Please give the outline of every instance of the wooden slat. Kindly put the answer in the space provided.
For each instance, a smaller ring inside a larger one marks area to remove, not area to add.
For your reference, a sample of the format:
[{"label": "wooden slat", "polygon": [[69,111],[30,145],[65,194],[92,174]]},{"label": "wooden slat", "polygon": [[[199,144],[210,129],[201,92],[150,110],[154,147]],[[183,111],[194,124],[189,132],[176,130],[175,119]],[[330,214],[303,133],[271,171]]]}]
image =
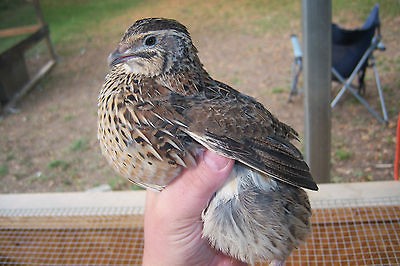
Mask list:
[{"label": "wooden slat", "polygon": [[30,25],[28,26],[24,26],[11,28],[5,29],[0,30],[0,37],[10,37],[15,36],[32,33],[38,30],[42,26],[38,25]]},{"label": "wooden slat", "polygon": [[40,27],[33,33],[26,38],[19,42],[9,49],[10,50],[15,50],[23,52],[29,49],[45,38],[45,37],[49,35],[49,30],[48,25],[42,25],[44,26]]}]

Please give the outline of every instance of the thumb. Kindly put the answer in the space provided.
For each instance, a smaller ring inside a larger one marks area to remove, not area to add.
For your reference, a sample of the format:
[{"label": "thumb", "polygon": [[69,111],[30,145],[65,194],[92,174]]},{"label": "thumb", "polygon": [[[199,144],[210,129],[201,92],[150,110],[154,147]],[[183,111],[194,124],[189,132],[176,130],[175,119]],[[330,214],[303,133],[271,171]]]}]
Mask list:
[{"label": "thumb", "polygon": [[193,185],[194,193],[204,194],[204,196],[208,198],[214,194],[223,184],[226,180],[231,172],[233,167],[234,161],[225,157],[221,156],[216,153],[212,151],[207,150],[203,154],[198,168],[188,176],[192,179],[187,179],[187,181],[191,181]]},{"label": "thumb", "polygon": [[186,169],[181,176],[177,178],[160,193],[168,192],[168,195],[175,195],[175,198],[169,200],[175,200],[178,208],[182,208],[182,212],[188,216],[192,215],[196,215],[205,208],[213,194],[221,187],[231,172],[235,161],[222,156],[221,156],[212,151],[205,151],[200,157],[197,167],[190,169]]}]

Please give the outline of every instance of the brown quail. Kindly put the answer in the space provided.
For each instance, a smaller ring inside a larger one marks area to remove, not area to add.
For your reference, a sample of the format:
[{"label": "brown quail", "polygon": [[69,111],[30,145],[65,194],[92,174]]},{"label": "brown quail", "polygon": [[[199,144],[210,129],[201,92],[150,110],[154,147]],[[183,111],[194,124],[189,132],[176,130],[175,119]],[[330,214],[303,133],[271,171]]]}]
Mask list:
[{"label": "brown quail", "polygon": [[297,132],[273,116],[261,103],[210,77],[199,60],[196,49],[185,26],[174,20],[159,18],[137,20],[125,33],[116,49],[109,57],[110,72],[106,77],[98,99],[98,135],[103,154],[118,172],[133,182],[147,188],[161,190],[180,174],[183,168],[196,166],[196,155],[204,148],[212,150],[222,155],[236,160],[234,168],[227,182],[214,196],[202,214],[203,234],[214,248],[226,254],[248,263],[263,261],[278,263],[284,262],[292,250],[300,245],[310,232],[311,209],[307,195],[302,188],[314,190],[318,189],[300,152],[290,141],[297,138]]}]

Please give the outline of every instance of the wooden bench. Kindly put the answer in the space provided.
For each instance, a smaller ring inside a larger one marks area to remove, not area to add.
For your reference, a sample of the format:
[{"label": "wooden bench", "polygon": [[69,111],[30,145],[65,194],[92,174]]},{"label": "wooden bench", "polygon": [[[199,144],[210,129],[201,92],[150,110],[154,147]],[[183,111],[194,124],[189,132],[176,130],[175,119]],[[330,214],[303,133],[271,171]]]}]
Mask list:
[{"label": "wooden bench", "polygon": [[[0,54],[0,110],[4,110],[6,111],[13,107],[19,99],[25,95],[36,83],[48,73],[56,63],[56,55],[50,39],[49,26],[45,23],[39,3],[39,0],[34,0],[32,3],[35,9],[38,24],[34,25],[24,26],[0,30],[0,38],[4,38],[29,34],[27,37],[20,41],[10,48]],[[46,46],[50,55],[50,59],[39,68],[36,72],[29,76],[25,55],[27,51],[36,45],[42,40],[46,42]]]}]

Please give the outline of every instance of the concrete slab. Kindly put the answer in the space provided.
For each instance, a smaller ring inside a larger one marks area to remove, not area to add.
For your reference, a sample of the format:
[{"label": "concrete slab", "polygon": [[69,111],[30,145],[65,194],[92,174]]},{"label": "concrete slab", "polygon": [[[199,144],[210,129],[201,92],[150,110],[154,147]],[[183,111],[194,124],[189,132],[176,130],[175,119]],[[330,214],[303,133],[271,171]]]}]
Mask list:
[{"label": "concrete slab", "polygon": [[[37,210],[42,209],[55,209],[110,208],[132,208],[132,207],[144,209],[145,203],[145,191],[119,191],[117,192],[81,192],[59,193],[12,194],[0,194],[0,210],[9,211],[23,209]],[[397,198],[396,202],[387,201],[385,204],[399,204],[400,200],[400,182],[396,181],[384,181],[380,182],[346,183],[334,184],[320,184],[317,192],[311,191],[307,191],[313,206],[321,206],[316,203],[323,201],[341,201],[346,200],[350,202],[366,202],[378,198]]]}]

